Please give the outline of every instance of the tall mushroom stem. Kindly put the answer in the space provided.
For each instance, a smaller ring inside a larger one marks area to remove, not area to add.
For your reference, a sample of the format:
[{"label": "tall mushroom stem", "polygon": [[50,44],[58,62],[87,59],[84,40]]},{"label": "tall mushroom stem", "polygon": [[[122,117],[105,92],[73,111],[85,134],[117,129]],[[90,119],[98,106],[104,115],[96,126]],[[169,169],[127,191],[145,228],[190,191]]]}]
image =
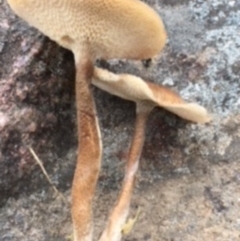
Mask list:
[{"label": "tall mushroom stem", "polygon": [[99,174],[101,162],[101,139],[93,96],[89,87],[93,72],[93,66],[91,61],[87,59],[84,59],[76,64],[76,103],[77,111],[78,133],[78,154],[77,163],[75,171],[72,189],[72,213],[74,236],[74,240],[79,241],[88,241],[92,240],[93,225],[92,222],[92,201]]}]

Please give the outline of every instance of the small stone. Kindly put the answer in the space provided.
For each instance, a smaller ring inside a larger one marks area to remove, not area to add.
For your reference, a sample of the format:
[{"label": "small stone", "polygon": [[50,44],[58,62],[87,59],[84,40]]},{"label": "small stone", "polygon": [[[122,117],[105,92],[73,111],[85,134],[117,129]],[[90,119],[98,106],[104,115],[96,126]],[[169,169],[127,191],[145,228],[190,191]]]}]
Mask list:
[{"label": "small stone", "polygon": [[0,131],[1,131],[6,127],[9,122],[9,119],[7,115],[1,112],[0,113]]},{"label": "small stone", "polygon": [[173,86],[174,84],[174,82],[172,78],[167,78],[163,81],[163,85],[168,86]]},{"label": "small stone", "polygon": [[229,1],[229,6],[233,7],[234,6],[236,2],[234,1]]}]

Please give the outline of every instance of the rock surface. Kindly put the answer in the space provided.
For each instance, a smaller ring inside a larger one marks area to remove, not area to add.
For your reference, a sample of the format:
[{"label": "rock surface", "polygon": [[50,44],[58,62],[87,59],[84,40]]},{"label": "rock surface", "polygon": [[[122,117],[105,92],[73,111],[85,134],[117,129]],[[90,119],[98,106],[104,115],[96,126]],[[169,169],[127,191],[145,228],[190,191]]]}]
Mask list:
[{"label": "rock surface", "polygon": [[[240,137],[240,102],[239,98],[240,88],[240,2],[236,0],[214,0],[210,1],[198,0],[148,0],[147,2],[160,13],[165,23],[169,36],[169,42],[163,53],[155,58],[147,69],[142,63],[119,60],[102,63],[115,72],[128,72],[170,87],[179,92],[186,99],[197,101],[208,109],[213,115],[213,122],[204,126],[190,124],[163,110],[157,109],[152,113],[148,123],[147,136],[141,160],[141,165],[132,204],[132,215],[136,212],[137,207],[141,206],[140,216],[132,233],[123,240],[130,241],[138,240],[169,241],[214,241],[236,241],[240,239],[240,197],[239,193],[240,181],[240,153],[239,149]],[[69,240],[71,233],[71,223],[69,209],[71,183],[75,164],[76,150],[76,132],[74,94],[74,68],[72,54],[47,39],[13,14],[4,0],[0,0],[0,175],[0,241],[36,241],[60,241]],[[103,168],[100,176],[95,205],[96,234],[99,234],[104,225],[109,208],[116,198],[123,175],[123,167],[133,127],[135,109],[133,104],[98,90],[94,89],[100,121],[104,147]],[[42,160],[53,182],[68,200],[68,204],[64,203],[60,197],[56,195],[29,151],[28,146],[31,146]]]}]

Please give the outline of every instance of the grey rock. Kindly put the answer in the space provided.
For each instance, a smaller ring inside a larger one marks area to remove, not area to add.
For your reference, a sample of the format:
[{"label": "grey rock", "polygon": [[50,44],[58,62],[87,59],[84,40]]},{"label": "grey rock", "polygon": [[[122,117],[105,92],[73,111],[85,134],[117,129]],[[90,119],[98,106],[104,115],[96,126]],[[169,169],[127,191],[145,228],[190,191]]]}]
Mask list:
[{"label": "grey rock", "polygon": [[[218,0],[211,1],[193,0],[172,1],[158,0],[148,1],[162,16],[169,34],[169,41],[164,51],[152,61],[148,69],[138,62],[115,60],[105,63],[100,61],[100,65],[108,68],[115,72],[127,72],[158,83],[164,83],[180,93],[186,99],[199,102],[213,114],[213,120],[210,124],[202,126],[188,123],[161,109],[154,110],[149,119],[138,180],[132,202],[132,213],[136,213],[136,207],[140,206],[142,211],[133,231],[125,240],[163,240],[186,241],[199,240],[212,241],[239,240],[240,234],[239,207],[240,153],[239,149],[240,137],[240,83],[239,79],[240,67],[239,61],[240,57],[240,1]],[[5,0],[0,2],[0,175],[0,241],[35,240],[67,240],[71,232],[70,205],[64,203],[60,197],[56,195],[28,150],[28,146],[32,147],[41,159],[54,183],[70,204],[70,191],[76,156],[76,122],[74,96],[74,67],[72,54],[56,45],[14,15],[8,7]],[[113,204],[121,184],[128,145],[131,137],[135,115],[134,104],[110,95],[100,90],[93,88],[100,120],[104,148],[102,168],[94,207],[96,222],[96,234],[102,229],[109,209]]]}]

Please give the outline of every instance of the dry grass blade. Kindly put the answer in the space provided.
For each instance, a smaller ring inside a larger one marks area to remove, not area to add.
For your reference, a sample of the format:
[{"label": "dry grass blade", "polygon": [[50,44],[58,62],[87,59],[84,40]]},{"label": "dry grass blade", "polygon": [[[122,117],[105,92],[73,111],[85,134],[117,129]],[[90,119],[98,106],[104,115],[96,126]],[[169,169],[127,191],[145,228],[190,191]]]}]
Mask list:
[{"label": "dry grass blade", "polygon": [[42,162],[37,155],[34,150],[30,147],[28,147],[29,150],[32,155],[37,163],[40,167],[44,175],[48,181],[49,183],[53,188],[57,195],[59,195],[65,203],[68,203],[66,199],[60,191],[58,191],[58,190],[51,180],[45,168],[44,167]]},{"label": "dry grass blade", "polygon": [[134,218],[129,218],[127,222],[126,222],[122,228],[122,234],[124,235],[128,235],[130,233],[134,226],[138,218],[141,211],[141,208],[139,207],[136,214]]}]

